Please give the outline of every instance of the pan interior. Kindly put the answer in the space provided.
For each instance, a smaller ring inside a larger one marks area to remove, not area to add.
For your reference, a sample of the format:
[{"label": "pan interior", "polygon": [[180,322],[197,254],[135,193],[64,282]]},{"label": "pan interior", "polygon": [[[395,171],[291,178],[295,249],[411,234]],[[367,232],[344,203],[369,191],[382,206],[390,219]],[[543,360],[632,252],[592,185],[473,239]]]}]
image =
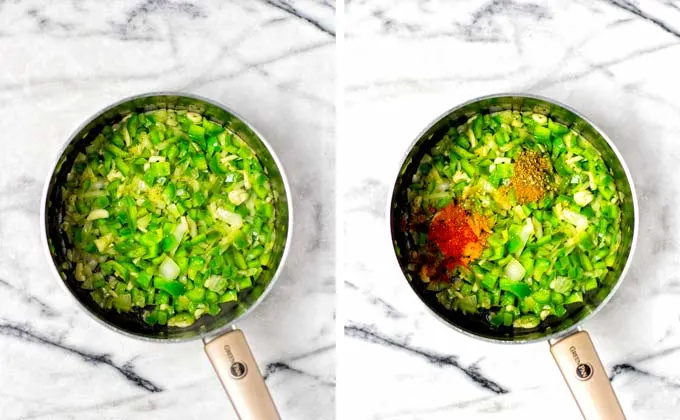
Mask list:
[{"label": "pan interior", "polygon": [[[287,188],[277,163],[265,144],[252,129],[236,116],[218,106],[194,97],[177,95],[148,95],[127,100],[109,107],[83,126],[70,140],[56,166],[47,191],[45,215],[45,229],[51,256],[65,285],[84,307],[96,318],[120,331],[143,338],[173,340],[185,340],[201,336],[228,326],[249,308],[254,305],[270,286],[283,256],[288,236],[289,216]],[[99,133],[104,126],[114,124],[130,113],[151,111],[164,108],[191,111],[202,114],[207,118],[224,126],[247,143],[253,149],[268,175],[275,198],[275,242],[272,255],[273,263],[269,269],[264,271],[246,294],[240,295],[238,304],[230,303],[223,304],[221,313],[216,316],[203,316],[188,328],[174,328],[158,325],[152,327],[143,322],[140,309],[120,314],[113,310],[104,310],[93,301],[88,291],[81,288],[75,278],[72,265],[66,257],[68,250],[72,247],[61,227],[65,210],[62,198],[62,187],[78,153],[83,150]]]},{"label": "pan interior", "polygon": [[[394,249],[401,269],[411,287],[428,308],[444,321],[455,328],[472,335],[496,341],[509,342],[522,342],[539,340],[565,331],[591,314],[604,302],[616,287],[629,257],[633,243],[635,224],[635,203],[629,179],[617,154],[607,140],[589,123],[573,111],[540,98],[517,96],[495,96],[468,103],[451,111],[442,117],[417,139],[405,159],[395,184],[390,207],[390,226]],[[407,190],[422,158],[445,134],[453,126],[459,126],[476,114],[497,112],[504,110],[530,111],[546,115],[554,120],[570,127],[580,134],[598,150],[613,174],[616,186],[622,197],[622,240],[613,269],[608,273],[604,283],[595,293],[585,294],[583,306],[572,308],[566,317],[559,320],[546,321],[534,329],[492,328],[482,315],[473,315],[445,309],[436,299],[435,293],[425,290],[426,284],[420,280],[418,273],[407,268],[410,261],[405,256],[419,249],[405,229],[401,228],[408,219],[409,205],[407,198]]]}]

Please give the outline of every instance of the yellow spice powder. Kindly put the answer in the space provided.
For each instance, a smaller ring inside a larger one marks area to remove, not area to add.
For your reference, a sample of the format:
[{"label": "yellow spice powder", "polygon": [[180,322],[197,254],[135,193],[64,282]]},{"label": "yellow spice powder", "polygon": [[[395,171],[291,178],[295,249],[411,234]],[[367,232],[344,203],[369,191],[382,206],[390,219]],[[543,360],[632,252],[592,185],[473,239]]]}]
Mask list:
[{"label": "yellow spice powder", "polygon": [[539,201],[549,189],[549,177],[551,166],[547,158],[534,151],[524,151],[519,154],[514,165],[514,173],[511,179],[511,184],[514,188],[516,193],[518,202],[522,204]]}]

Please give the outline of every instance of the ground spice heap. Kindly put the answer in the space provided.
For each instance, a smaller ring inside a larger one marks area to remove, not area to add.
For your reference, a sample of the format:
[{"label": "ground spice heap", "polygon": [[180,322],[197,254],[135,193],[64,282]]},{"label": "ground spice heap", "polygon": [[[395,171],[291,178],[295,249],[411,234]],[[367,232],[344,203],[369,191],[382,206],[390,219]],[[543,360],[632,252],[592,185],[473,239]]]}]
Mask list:
[{"label": "ground spice heap", "polygon": [[428,239],[436,244],[444,256],[448,258],[447,268],[451,269],[456,266],[461,265],[467,266],[469,262],[480,257],[484,248],[486,235],[490,232],[487,219],[482,216],[475,214],[470,215],[463,208],[458,205],[451,203],[436,213],[430,225]]},{"label": "ground spice heap", "polygon": [[522,204],[539,201],[549,189],[551,166],[549,160],[545,157],[534,151],[524,151],[519,154],[514,165],[514,174],[510,181],[515,190],[518,202]]}]

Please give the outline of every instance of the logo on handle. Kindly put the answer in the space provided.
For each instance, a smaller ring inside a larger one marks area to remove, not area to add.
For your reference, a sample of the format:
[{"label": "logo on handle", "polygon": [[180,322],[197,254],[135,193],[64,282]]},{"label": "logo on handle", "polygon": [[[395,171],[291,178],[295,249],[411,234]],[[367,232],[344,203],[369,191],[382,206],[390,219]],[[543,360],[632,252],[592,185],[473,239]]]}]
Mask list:
[{"label": "logo on handle", "polygon": [[577,366],[576,371],[577,378],[583,381],[589,380],[593,373],[593,369],[591,365],[587,363],[582,363]]},{"label": "logo on handle", "polygon": [[226,354],[231,364],[229,370],[230,376],[234,379],[240,379],[244,378],[247,374],[248,370],[246,364],[240,361],[236,361],[235,357],[229,345],[225,345],[224,348]]},{"label": "logo on handle", "polygon": [[591,378],[593,374],[593,370],[592,365],[586,362],[582,362],[574,346],[571,346],[569,349],[572,356],[577,365],[576,370],[576,375],[578,379],[582,381],[586,381]]},{"label": "logo on handle", "polygon": [[235,379],[241,379],[246,376],[247,372],[247,367],[244,363],[240,362],[234,362],[230,367],[230,375]]}]

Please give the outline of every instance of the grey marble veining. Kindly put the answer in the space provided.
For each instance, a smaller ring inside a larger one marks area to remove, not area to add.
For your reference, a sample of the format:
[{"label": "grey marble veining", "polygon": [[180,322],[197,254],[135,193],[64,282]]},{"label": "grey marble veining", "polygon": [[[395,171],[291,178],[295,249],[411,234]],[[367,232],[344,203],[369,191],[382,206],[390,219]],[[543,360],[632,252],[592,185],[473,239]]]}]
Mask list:
[{"label": "grey marble veining", "polygon": [[60,147],[76,127],[101,108],[125,96],[152,91],[186,91],[209,97],[236,110],[265,135],[280,157],[292,184],[295,206],[294,244],[284,274],[263,304],[239,324],[246,333],[284,418],[301,419],[334,419],[335,372],[334,187],[334,8],[332,2],[303,0],[221,1],[76,1],[72,2],[0,1],[0,229],[0,419],[61,419],[236,418],[199,342],[168,345],[142,342],[120,336],[98,325],[80,310],[52,277],[41,249],[38,218],[42,183]]},{"label": "grey marble veining", "polygon": [[571,105],[591,119],[613,139],[631,169],[640,202],[640,237],[632,268],[613,300],[584,326],[593,337],[628,419],[680,419],[680,307],[678,266],[680,249],[678,146],[680,101],[680,86],[675,79],[680,58],[680,3],[675,1],[524,1],[508,0],[444,2],[436,1],[350,0],[346,7],[348,37],[344,47],[345,86],[343,140],[339,155],[341,212],[345,260],[342,264],[343,304],[348,307],[342,358],[352,360],[341,378],[352,406],[343,408],[347,419],[440,419],[579,418],[579,413],[544,342],[530,345],[498,345],[478,341],[454,332],[432,317],[410,290],[392,255],[385,212],[388,191],[397,173],[399,161],[416,135],[442,112],[466,100],[495,92],[527,92],[547,96]]}]

